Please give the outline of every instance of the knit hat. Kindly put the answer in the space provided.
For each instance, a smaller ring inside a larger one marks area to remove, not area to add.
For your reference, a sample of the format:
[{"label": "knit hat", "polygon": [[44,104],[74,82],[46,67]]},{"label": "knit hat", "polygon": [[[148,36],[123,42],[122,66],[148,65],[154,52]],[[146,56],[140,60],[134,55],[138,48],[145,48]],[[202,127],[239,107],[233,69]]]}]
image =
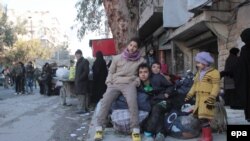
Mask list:
[{"label": "knit hat", "polygon": [[211,53],[205,52],[202,52],[198,53],[195,57],[195,61],[199,62],[206,65],[210,65],[215,62],[214,61],[213,57],[209,54]]},{"label": "knit hat", "polygon": [[250,28],[245,29],[243,32],[242,32],[240,36],[241,36],[242,41],[245,43],[250,43]]}]

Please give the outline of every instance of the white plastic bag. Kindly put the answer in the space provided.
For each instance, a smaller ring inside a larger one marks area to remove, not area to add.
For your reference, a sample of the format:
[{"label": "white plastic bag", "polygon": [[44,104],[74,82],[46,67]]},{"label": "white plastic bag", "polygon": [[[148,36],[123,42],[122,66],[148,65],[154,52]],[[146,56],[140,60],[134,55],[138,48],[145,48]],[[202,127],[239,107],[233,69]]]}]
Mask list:
[{"label": "white plastic bag", "polygon": [[61,79],[68,79],[69,77],[69,70],[65,68],[58,68],[56,72],[56,76]]}]

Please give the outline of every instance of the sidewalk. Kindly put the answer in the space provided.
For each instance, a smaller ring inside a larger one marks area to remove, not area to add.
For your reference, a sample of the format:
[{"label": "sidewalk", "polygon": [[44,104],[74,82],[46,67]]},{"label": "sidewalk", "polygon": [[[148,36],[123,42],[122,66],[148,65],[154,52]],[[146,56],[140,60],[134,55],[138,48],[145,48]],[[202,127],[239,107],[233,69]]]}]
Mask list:
[{"label": "sidewalk", "polygon": [[[244,118],[244,111],[242,110],[233,110],[226,107],[226,109],[228,116],[228,124],[231,125],[239,124],[246,125],[250,125]],[[124,135],[117,133],[111,128],[106,128],[104,134],[105,132],[103,141],[130,141],[131,139],[130,135]],[[96,121],[96,113],[98,113],[100,108],[100,103],[98,103],[94,114],[91,121],[88,133],[88,137],[87,141],[94,141],[93,137],[94,137]],[[219,133],[214,133],[213,136],[213,140],[216,141],[225,141],[227,140],[226,133],[218,134]],[[165,140],[168,141],[185,141],[171,137],[168,136]],[[187,141],[197,141],[198,138],[193,138],[195,139],[184,140]],[[142,134],[142,141],[144,140]]]}]

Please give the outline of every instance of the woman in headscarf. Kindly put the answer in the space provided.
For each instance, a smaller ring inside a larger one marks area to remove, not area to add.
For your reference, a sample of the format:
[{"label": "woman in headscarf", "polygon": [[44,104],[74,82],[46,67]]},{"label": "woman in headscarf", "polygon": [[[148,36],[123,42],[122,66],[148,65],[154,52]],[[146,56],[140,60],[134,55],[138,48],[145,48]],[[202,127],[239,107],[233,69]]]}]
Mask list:
[{"label": "woman in headscarf", "polygon": [[225,105],[229,105],[230,107],[234,109],[238,109],[242,108],[241,103],[241,101],[237,100],[238,95],[236,93],[235,89],[235,85],[233,71],[236,67],[238,59],[238,55],[240,50],[237,48],[231,48],[229,52],[231,52],[226,60],[225,67],[224,71],[221,72],[221,77],[224,77],[224,86],[225,96],[224,94]]},{"label": "woman in headscarf", "polygon": [[101,51],[97,51],[96,54],[96,59],[94,63],[92,68],[93,74],[93,94],[91,100],[93,103],[97,103],[102,97],[105,92],[107,87],[105,83],[106,78],[108,74],[108,72],[105,60],[104,61],[103,55]]},{"label": "woman in headscarf", "polygon": [[249,105],[250,97],[250,57],[250,28],[246,28],[240,35],[242,40],[245,44],[241,49],[238,65],[236,68],[236,70],[235,75],[236,75],[235,79],[236,79],[235,83],[237,94],[239,98],[238,100],[243,103],[243,105],[245,113],[245,118],[249,123],[250,121],[250,103]]}]

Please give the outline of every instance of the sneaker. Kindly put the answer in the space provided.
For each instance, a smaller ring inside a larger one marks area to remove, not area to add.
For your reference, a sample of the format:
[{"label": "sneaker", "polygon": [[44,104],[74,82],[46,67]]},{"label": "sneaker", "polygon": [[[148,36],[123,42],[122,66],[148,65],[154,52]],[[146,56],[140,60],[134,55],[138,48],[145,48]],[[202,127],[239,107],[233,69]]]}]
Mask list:
[{"label": "sneaker", "polygon": [[157,133],[156,138],[155,136],[155,141],[165,141],[165,136],[161,133]]},{"label": "sneaker", "polygon": [[141,141],[141,137],[140,133],[132,132],[132,141]]},{"label": "sneaker", "polygon": [[146,132],[145,130],[144,135],[144,141],[154,141],[154,137],[153,139],[152,134],[151,132]]},{"label": "sneaker", "polygon": [[103,138],[103,131],[96,131],[95,133],[94,140],[97,141],[101,141]]}]

